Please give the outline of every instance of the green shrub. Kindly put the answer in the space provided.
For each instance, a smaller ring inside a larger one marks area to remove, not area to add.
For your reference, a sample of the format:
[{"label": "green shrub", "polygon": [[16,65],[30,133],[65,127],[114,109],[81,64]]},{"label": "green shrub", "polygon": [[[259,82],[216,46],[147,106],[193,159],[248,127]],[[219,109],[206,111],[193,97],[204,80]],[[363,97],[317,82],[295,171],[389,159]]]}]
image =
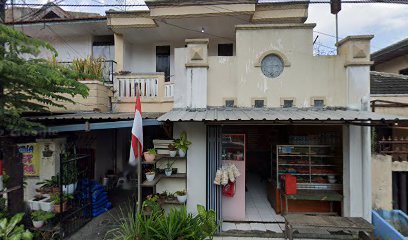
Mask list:
[{"label": "green shrub", "polygon": [[33,239],[33,235],[30,231],[25,229],[23,225],[18,225],[22,220],[24,216],[24,213],[20,213],[15,215],[9,220],[5,218],[0,219],[0,239],[5,240],[29,240]]},{"label": "green shrub", "polygon": [[193,214],[188,213],[185,207],[171,209],[168,214],[163,213],[163,211],[157,211],[148,216],[138,213],[134,216],[132,207],[129,207],[124,210],[120,208],[119,216],[114,217],[116,224],[116,228],[108,232],[106,238],[116,240],[171,240],[205,240],[208,236],[211,240],[218,229],[218,227],[214,210],[206,211],[204,207],[205,206],[197,205],[198,215],[194,216]]}]

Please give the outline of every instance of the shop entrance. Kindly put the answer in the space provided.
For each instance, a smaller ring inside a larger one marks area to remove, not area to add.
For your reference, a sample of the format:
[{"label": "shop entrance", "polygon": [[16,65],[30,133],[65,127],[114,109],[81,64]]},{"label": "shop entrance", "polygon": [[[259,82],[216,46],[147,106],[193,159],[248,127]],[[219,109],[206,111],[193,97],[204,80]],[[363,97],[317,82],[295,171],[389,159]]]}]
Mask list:
[{"label": "shop entrance", "polygon": [[[332,194],[341,197],[342,193],[342,173],[343,169],[342,146],[342,126],[288,125],[275,125],[237,126],[222,126],[222,145],[221,158],[224,169],[233,164],[239,169],[240,175],[236,180],[234,196],[227,196],[223,189],[222,204],[222,218],[227,221],[263,222],[270,223],[284,221],[281,214],[297,212],[318,213],[341,215],[341,200],[323,201],[319,197]],[[286,194],[283,177],[287,174],[296,180],[295,188],[298,199],[294,195]],[[307,200],[304,194],[311,194]]]}]

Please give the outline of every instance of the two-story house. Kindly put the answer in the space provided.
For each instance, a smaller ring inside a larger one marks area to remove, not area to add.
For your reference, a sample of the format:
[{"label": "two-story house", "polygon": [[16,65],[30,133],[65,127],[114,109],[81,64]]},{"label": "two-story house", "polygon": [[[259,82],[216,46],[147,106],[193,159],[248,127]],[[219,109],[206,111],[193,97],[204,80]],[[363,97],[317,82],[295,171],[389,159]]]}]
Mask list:
[{"label": "two-story house", "polygon": [[[297,212],[324,212],[371,219],[371,150],[370,125],[393,124],[399,120],[396,116],[389,116],[370,112],[369,104],[370,90],[370,35],[348,37],[339,42],[337,56],[313,56],[313,23],[305,23],[308,15],[308,4],[263,3],[247,0],[225,1],[145,1],[149,10],[131,11],[107,11],[106,16],[81,19],[59,17],[16,23],[15,27],[34,37],[51,40],[62,56],[74,54],[73,58],[94,55],[102,48],[114,52],[113,80],[109,83],[87,81],[88,86],[95,85],[88,99],[77,99],[78,104],[50,115],[32,118],[45,124],[60,136],[76,136],[78,146],[92,148],[95,152],[95,179],[99,179],[112,169],[116,172],[133,171],[127,165],[136,89],[141,91],[146,143],[155,138],[178,138],[183,131],[192,143],[188,150],[184,179],[188,197],[187,205],[188,211],[195,211],[196,205],[201,204],[217,211],[218,218],[228,221],[276,222],[282,218],[276,213]],[[178,185],[161,181],[154,188],[156,192],[181,190]],[[296,189],[298,198],[286,193]],[[230,179],[230,190],[224,186]],[[230,175],[231,168],[236,174]]]}]

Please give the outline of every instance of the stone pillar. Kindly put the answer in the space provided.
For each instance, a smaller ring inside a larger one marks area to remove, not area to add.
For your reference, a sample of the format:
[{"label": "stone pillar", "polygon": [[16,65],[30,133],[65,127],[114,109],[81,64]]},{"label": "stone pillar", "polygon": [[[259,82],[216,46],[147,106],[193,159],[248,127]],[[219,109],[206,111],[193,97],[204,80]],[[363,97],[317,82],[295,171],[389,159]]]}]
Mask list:
[{"label": "stone pillar", "polygon": [[[346,126],[343,131],[344,145],[344,196],[344,216],[362,217],[369,221],[371,220],[372,199],[371,192],[371,150],[370,146],[371,140],[371,136],[370,127],[350,126]],[[374,37],[371,35],[365,35],[363,36],[349,36],[338,43],[338,53],[344,60],[344,66],[346,69],[346,104],[348,108],[364,111],[369,111],[368,107],[370,92],[370,66],[372,63],[370,60],[370,40]]]},{"label": "stone pillar", "polygon": [[207,95],[208,73],[208,45],[209,39],[186,39],[187,48],[186,57],[186,70],[187,74],[186,89],[186,98],[187,106],[185,107],[191,108],[198,109],[207,107]]},{"label": "stone pillar", "polygon": [[115,72],[119,72],[124,70],[124,41],[123,34],[115,33],[114,34],[115,53],[115,55],[116,67]]}]

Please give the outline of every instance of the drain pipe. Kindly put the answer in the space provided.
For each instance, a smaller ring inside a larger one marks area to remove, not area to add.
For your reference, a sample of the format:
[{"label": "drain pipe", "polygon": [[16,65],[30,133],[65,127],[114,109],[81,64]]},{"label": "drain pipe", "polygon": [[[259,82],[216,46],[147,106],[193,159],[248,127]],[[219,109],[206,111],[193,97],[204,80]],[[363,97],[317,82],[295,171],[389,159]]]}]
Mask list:
[{"label": "drain pipe", "polygon": [[[371,156],[371,127],[367,126],[361,126],[362,142],[362,179],[363,187],[362,185],[363,191],[363,216],[367,221],[371,222],[372,198],[372,192],[371,194],[372,185],[371,187],[372,181]],[[370,104],[369,97],[362,97],[362,111],[370,111]],[[369,121],[364,123],[370,123]]]}]

